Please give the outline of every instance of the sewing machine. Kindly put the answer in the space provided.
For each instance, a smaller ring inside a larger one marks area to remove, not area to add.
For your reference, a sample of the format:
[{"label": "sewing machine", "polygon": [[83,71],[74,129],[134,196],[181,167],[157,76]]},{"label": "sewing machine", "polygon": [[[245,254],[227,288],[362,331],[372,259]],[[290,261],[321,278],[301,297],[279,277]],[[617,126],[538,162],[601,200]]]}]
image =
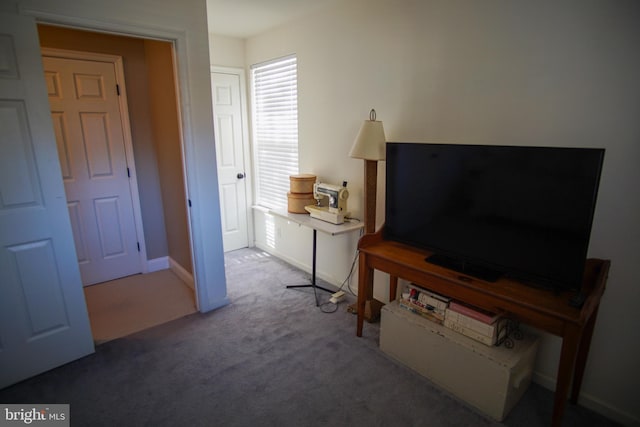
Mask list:
[{"label": "sewing machine", "polygon": [[311,217],[335,224],[343,224],[345,216],[350,215],[347,211],[347,201],[349,193],[346,187],[347,184],[345,180],[341,186],[323,183],[314,183],[313,191],[314,197],[317,201],[317,205],[309,205],[304,208],[310,213]]}]

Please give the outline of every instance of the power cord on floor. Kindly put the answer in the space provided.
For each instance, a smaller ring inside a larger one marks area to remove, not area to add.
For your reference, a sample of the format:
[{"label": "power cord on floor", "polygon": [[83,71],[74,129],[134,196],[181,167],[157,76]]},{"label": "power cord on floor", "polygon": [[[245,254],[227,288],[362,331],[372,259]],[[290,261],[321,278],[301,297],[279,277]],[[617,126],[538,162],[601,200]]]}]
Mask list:
[{"label": "power cord on floor", "polygon": [[[353,277],[354,269],[358,259],[359,251],[360,250],[356,249],[349,272],[347,276],[342,283],[336,292],[342,291],[346,284],[348,290],[351,294],[351,295],[355,296],[356,294],[351,287],[351,278]],[[320,310],[324,313],[335,313],[338,309],[339,301],[335,303],[330,301],[328,301],[319,305]],[[333,310],[327,310],[324,306],[332,306]],[[359,238],[363,235],[363,230],[361,230]]]},{"label": "power cord on floor", "polygon": [[319,308],[323,313],[328,314],[335,313],[338,309],[339,301],[338,303],[334,303],[330,301],[325,302],[319,305]]}]

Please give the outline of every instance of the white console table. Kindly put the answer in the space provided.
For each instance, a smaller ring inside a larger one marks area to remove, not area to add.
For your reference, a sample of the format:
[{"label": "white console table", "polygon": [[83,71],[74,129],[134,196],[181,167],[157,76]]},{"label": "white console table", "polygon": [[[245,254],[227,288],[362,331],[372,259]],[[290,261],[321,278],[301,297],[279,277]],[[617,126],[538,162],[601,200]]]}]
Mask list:
[{"label": "white console table", "polygon": [[[364,224],[359,221],[346,221],[342,224],[338,225],[313,218],[308,214],[296,214],[281,210],[268,210],[268,213],[275,215],[295,223],[313,229],[312,259],[312,275],[310,284],[300,285],[290,285],[286,288],[295,288],[310,287],[314,289],[314,295],[317,288],[318,289],[331,293],[335,292],[333,291],[316,285],[316,260],[317,230],[332,236],[352,232],[363,228]],[[320,305],[316,296],[316,306]]]}]

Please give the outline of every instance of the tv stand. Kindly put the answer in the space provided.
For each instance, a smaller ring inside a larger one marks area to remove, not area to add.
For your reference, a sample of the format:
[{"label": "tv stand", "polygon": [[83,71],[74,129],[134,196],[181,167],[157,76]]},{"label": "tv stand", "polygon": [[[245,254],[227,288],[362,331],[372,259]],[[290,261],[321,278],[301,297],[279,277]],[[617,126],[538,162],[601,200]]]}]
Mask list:
[{"label": "tv stand", "polygon": [[471,263],[441,254],[435,253],[425,258],[425,261],[437,265],[480,279],[490,282],[495,282],[501,277],[502,273],[500,271],[484,267]]},{"label": "tv stand", "polygon": [[591,259],[587,260],[581,291],[585,298],[581,307],[573,307],[570,302],[575,293],[550,291],[529,286],[507,277],[502,277],[492,283],[423,261],[431,252],[393,241],[385,240],[382,230],[374,234],[366,234],[359,240],[359,269],[356,336],[362,336],[366,300],[373,299],[373,271],[376,269],[390,274],[390,300],[395,300],[398,278],[402,278],[422,287],[463,302],[494,312],[505,312],[520,322],[561,337],[562,343],[553,409],[552,426],[560,426],[571,387],[570,402],[577,403],[593,331],[601,298],[604,291],[610,265],[609,260]]}]

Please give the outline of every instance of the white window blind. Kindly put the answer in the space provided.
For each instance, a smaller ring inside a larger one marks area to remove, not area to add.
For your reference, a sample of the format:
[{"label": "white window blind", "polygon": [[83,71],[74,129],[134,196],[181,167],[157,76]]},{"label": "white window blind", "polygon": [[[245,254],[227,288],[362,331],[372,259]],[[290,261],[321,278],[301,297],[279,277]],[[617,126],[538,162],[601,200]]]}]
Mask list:
[{"label": "white window blind", "polygon": [[276,209],[287,208],[287,193],[290,187],[289,175],[298,174],[298,125],[297,102],[297,63],[295,55],[284,58],[252,66],[253,124],[253,134],[256,186],[256,201],[258,205]]}]

